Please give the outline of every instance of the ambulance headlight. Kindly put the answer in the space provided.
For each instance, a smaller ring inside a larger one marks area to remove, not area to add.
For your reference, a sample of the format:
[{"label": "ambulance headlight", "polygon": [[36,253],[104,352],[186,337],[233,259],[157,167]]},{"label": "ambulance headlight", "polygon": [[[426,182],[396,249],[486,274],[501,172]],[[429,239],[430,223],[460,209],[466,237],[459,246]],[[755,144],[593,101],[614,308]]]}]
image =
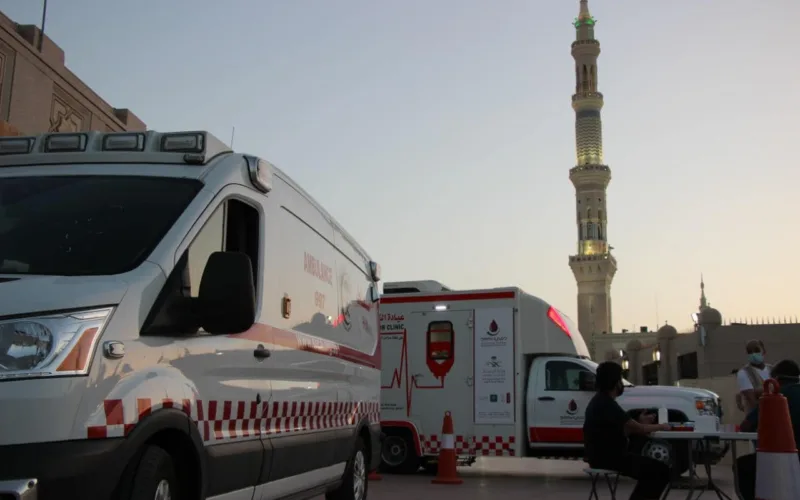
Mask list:
[{"label": "ambulance headlight", "polygon": [[62,314],[22,318],[0,322],[0,379],[40,377],[45,376],[64,376],[87,375],[96,346],[113,308],[104,308]]}]

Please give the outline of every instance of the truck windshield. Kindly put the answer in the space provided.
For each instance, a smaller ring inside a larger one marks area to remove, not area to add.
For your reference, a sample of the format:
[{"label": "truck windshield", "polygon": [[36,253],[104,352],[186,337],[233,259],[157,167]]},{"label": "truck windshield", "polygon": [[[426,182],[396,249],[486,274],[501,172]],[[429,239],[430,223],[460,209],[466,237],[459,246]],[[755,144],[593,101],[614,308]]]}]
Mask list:
[{"label": "truck windshield", "polygon": [[63,276],[109,275],[126,272],[138,266],[149,254],[202,187],[202,182],[191,179],[121,176],[29,176],[24,177],[0,178],[0,274],[54,275]]},{"label": "truck windshield", "polygon": [[[589,366],[590,366],[592,371],[595,373],[598,365],[599,364],[595,362],[587,359],[585,362]],[[623,385],[627,387],[631,387],[635,384],[630,383],[630,382],[623,378],[622,381],[623,381]]]}]

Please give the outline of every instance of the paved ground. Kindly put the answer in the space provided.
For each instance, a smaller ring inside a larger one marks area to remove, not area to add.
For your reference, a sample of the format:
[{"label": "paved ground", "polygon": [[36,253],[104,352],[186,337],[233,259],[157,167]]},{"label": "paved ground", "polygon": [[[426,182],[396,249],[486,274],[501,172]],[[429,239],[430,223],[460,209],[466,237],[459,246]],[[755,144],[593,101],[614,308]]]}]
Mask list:
[{"label": "paved ground", "polygon": [[[398,476],[384,475],[382,481],[371,481],[369,497],[373,500],[417,500],[456,498],[460,500],[496,499],[505,500],[563,500],[588,498],[590,487],[588,477],[581,471],[585,466],[584,462],[573,461],[501,458],[482,459],[471,467],[459,469],[465,483],[456,486],[434,485],[430,483],[431,477],[423,475],[413,476]],[[719,466],[713,470],[714,480],[735,500],[731,469]],[[618,500],[626,500],[634,486],[632,481],[621,478],[617,496]],[[673,490],[667,498],[672,499],[686,498],[687,490]],[[606,489],[600,493],[600,500],[611,499]],[[717,498],[713,493],[707,492],[702,497]]]}]

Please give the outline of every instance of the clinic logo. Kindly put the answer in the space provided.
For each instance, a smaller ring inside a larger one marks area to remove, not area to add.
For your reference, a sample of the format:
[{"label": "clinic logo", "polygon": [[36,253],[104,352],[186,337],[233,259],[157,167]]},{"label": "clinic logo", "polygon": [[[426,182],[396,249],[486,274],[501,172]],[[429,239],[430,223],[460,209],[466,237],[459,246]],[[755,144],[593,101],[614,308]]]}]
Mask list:
[{"label": "clinic logo", "polygon": [[576,414],[578,410],[578,406],[575,400],[573,399],[568,403],[567,412],[568,415],[574,415]]},{"label": "clinic logo", "polygon": [[490,337],[494,337],[500,333],[499,327],[495,320],[492,320],[489,326],[487,333]]},{"label": "clinic logo", "polygon": [[500,360],[498,360],[496,356],[491,356],[491,358],[486,362],[486,366],[490,368],[500,368],[501,364]]}]

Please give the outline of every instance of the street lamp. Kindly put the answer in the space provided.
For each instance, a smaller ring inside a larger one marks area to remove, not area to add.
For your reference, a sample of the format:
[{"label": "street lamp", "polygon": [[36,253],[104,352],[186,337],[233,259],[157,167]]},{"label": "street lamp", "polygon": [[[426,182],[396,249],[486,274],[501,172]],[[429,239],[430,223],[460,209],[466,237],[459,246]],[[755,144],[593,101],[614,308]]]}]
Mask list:
[{"label": "street lamp", "polygon": [[656,345],[652,353],[652,356],[653,362],[660,362],[661,359],[661,355],[660,346]]}]

